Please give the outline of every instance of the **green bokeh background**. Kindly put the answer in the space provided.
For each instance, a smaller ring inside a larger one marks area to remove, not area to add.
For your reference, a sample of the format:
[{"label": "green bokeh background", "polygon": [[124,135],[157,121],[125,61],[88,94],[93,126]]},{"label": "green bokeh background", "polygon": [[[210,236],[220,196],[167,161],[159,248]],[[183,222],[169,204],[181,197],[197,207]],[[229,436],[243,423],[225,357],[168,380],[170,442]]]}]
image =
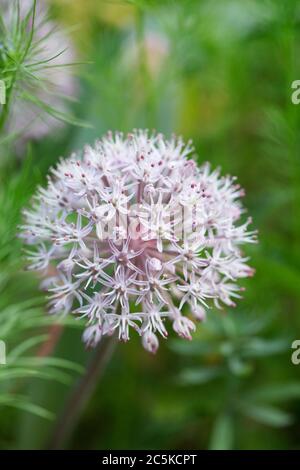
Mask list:
[{"label": "green bokeh background", "polygon": [[[22,252],[15,236],[22,206],[27,204],[38,182],[44,182],[49,166],[110,130],[128,131],[135,128],[157,129],[168,135],[174,132],[194,141],[199,163],[207,161],[236,176],[246,191],[245,204],[259,233],[259,244],[246,249],[256,270],[255,277],[243,282],[247,290],[236,308],[209,312],[207,323],[200,324],[192,342],[176,339],[174,334],[168,341],[163,341],[155,357],[141,349],[139,338],[134,336],[128,344],[118,344],[104,375],[98,384],[70,439],[63,447],[73,449],[300,449],[300,367],[291,363],[291,343],[300,337],[300,107],[291,103],[292,82],[300,78],[300,3],[296,0],[144,0],[129,1],[81,0],[58,0],[52,2],[52,13],[64,28],[72,27],[72,34],[80,59],[91,63],[77,68],[80,82],[80,96],[73,109],[76,116],[91,124],[91,128],[66,127],[62,133],[31,144],[24,160],[12,153],[3,155],[0,171],[0,236],[2,243],[0,254],[0,325],[9,323],[7,338],[8,350],[27,338],[46,332],[41,320],[23,328],[29,304],[34,298],[37,305],[36,319],[44,318],[44,302],[34,275],[22,271]],[[79,374],[73,373],[69,385],[32,377],[20,380],[3,374],[8,367],[0,369],[0,448],[46,448],[53,428],[53,421],[39,417],[23,409],[1,404],[1,395],[18,393],[57,416]],[[66,326],[53,355],[85,365],[92,353],[86,352],[80,340],[81,328]]]}]

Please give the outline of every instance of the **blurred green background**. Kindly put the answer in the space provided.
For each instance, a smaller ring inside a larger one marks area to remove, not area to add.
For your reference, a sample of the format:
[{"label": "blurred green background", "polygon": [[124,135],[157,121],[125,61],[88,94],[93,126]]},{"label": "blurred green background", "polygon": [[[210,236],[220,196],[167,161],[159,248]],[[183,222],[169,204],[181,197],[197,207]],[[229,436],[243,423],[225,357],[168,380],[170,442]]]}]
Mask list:
[{"label": "blurred green background", "polygon": [[128,1],[82,0],[56,0],[51,2],[52,13],[63,27],[70,28],[79,58],[90,63],[79,67],[80,97],[74,107],[75,116],[91,124],[91,128],[66,127],[63,133],[28,145],[26,160],[12,154],[4,156],[0,168],[0,337],[7,342],[8,364],[0,367],[0,448],[46,448],[56,419],[80,373],[64,360],[84,366],[92,354],[85,351],[80,339],[81,329],[78,323],[65,326],[53,353],[39,362],[35,355],[39,343],[44,341],[53,320],[45,315],[45,301],[34,275],[23,272],[22,252],[16,234],[21,208],[26,205],[39,182],[44,182],[49,166],[110,130],[129,131],[134,128],[158,129],[168,135],[174,132],[194,141],[199,162],[210,161],[214,167],[221,166],[222,172],[235,175],[246,191],[245,204],[259,233],[259,244],[246,249],[257,272],[254,278],[244,281],[245,295],[235,309],[211,310],[207,321],[199,326],[192,342],[172,338],[162,343],[156,356],[151,356],[141,348],[139,339],[135,337],[127,344],[118,344],[111,360],[65,448],[76,449],[300,449],[300,367],[291,363],[291,343],[300,336],[300,107],[291,103],[292,82],[300,78],[300,3],[296,0],[145,0]]}]

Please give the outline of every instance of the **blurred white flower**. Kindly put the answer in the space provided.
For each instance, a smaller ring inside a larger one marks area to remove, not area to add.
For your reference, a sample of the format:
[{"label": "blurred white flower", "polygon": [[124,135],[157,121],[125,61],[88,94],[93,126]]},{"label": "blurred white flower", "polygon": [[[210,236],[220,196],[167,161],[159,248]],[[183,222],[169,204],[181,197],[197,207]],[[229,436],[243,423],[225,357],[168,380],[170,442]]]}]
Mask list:
[{"label": "blurred white flower", "polygon": [[125,66],[132,68],[136,68],[139,64],[141,51],[144,56],[144,61],[151,76],[156,77],[161,70],[170,52],[170,49],[167,37],[160,32],[150,29],[146,30],[144,39],[142,44],[138,44],[135,37],[131,37],[126,43],[125,50],[123,57]]},{"label": "blurred white flower", "polygon": [[[198,168],[193,160],[187,160],[193,149],[179,138],[165,139],[163,135],[138,130],[126,136],[121,133],[109,134],[92,147],[87,146],[82,155],[72,155],[68,160],[62,160],[53,171],[46,189],[40,188],[34,198],[33,209],[24,211],[25,223],[22,227],[22,236],[32,249],[28,257],[32,264],[30,268],[44,271],[50,265],[57,267],[57,275],[46,284],[50,295],[50,312],[76,313],[88,321],[83,340],[93,347],[103,335],[118,332],[119,339],[127,341],[132,330],[138,332],[146,349],[154,353],[158,347],[158,335],[167,338],[167,325],[170,321],[175,333],[189,340],[196,327],[192,319],[203,320],[211,303],[220,309],[222,305],[235,306],[234,299],[239,298],[241,289],[236,283],[237,279],[254,274],[240,250],[241,244],[256,242],[256,233],[248,230],[249,221],[237,225],[243,209],[239,199],[244,193],[231,176],[221,177],[219,170],[211,171],[208,163]],[[184,313],[190,311],[192,318],[188,318]]]},{"label": "blurred white flower", "polygon": [[[18,146],[28,140],[40,139],[61,127],[69,107],[67,101],[75,98],[77,91],[77,81],[74,76],[73,69],[70,65],[74,63],[75,55],[72,43],[66,34],[60,29],[56,23],[49,18],[46,0],[37,0],[34,20],[33,37],[25,59],[18,70],[14,86],[14,98],[7,128],[8,132],[19,136]],[[5,47],[12,57],[25,51],[27,44],[22,43],[22,35],[15,34],[18,17],[18,3],[11,0],[0,0],[0,8],[3,13],[2,20],[9,35]],[[33,0],[21,0],[19,4],[20,8],[20,18],[24,21],[28,15],[26,40],[29,41],[33,20]]]}]

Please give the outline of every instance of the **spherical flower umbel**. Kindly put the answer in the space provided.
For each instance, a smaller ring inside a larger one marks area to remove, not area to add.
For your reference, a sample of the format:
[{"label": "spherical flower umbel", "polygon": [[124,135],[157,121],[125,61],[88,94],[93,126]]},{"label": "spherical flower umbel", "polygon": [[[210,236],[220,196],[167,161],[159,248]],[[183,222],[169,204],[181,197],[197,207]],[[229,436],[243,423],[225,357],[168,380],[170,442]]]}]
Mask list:
[{"label": "spherical flower umbel", "polygon": [[193,320],[203,320],[209,307],[233,306],[242,289],[236,285],[236,280],[254,274],[240,248],[242,244],[256,242],[256,233],[247,229],[251,219],[238,223],[243,211],[240,199],[244,192],[231,176],[221,177],[219,170],[211,171],[209,163],[198,167],[190,157],[193,149],[179,138],[165,139],[163,135],[137,129],[131,134],[110,133],[92,147],[86,146],[82,154],[75,154],[59,163],[49,178],[47,189],[40,187],[34,198],[32,210],[24,210],[25,222],[21,229],[25,240],[32,248],[28,253],[30,269],[42,271],[46,277],[45,285],[49,292],[51,313],[73,313],[86,319],[86,328],[83,335],[84,343],[94,347],[104,335],[112,335],[116,330],[120,340],[128,341],[132,329],[141,336],[143,346],[152,353],[158,349],[158,336],[167,337],[169,323],[179,336],[189,339],[196,326]]}]

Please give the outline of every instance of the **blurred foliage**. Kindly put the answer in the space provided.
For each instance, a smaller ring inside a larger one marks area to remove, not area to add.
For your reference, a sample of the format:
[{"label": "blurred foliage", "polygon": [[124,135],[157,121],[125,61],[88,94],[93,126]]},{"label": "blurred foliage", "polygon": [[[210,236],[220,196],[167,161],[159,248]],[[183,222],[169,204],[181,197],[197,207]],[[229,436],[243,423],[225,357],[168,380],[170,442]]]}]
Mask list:
[{"label": "blurred foliage", "polygon": [[[249,250],[256,273],[255,277],[244,282],[246,293],[235,310],[211,311],[190,344],[173,339],[163,343],[155,358],[144,352],[135,337],[129,344],[119,344],[104,378],[98,386],[67,447],[72,448],[105,449],[163,448],[262,449],[300,448],[300,368],[291,363],[291,342],[300,335],[300,159],[300,108],[291,103],[291,82],[300,78],[300,3],[296,0],[127,0],[52,0],[52,13],[67,27],[74,26],[74,41],[83,60],[92,63],[82,68],[81,97],[73,109],[79,119],[92,124],[91,128],[66,128],[64,135],[54,144],[50,137],[31,146],[30,159],[20,160],[6,150],[1,164],[0,219],[1,251],[0,308],[1,337],[11,334],[7,350],[14,360],[5,368],[0,368],[0,379],[7,374],[12,375],[1,389],[0,407],[4,399],[27,404],[20,410],[1,407],[1,448],[44,448],[53,424],[35,414],[59,413],[71,384],[65,385],[66,373],[73,381],[78,374],[68,374],[74,365],[85,365],[88,356],[80,342],[80,328],[65,328],[53,354],[43,359],[45,365],[35,368],[37,345],[49,331],[44,327],[54,321],[43,314],[44,307],[35,277],[21,272],[22,260],[19,243],[15,237],[21,207],[28,201],[37,181],[43,181],[49,166],[65,155],[100,136],[109,129],[128,131],[134,127],[156,128],[167,134],[175,132],[194,140],[200,163],[207,159],[227,173],[235,174],[247,192],[245,203],[260,233],[260,244]],[[30,377],[30,367],[39,372],[35,379]]]}]

